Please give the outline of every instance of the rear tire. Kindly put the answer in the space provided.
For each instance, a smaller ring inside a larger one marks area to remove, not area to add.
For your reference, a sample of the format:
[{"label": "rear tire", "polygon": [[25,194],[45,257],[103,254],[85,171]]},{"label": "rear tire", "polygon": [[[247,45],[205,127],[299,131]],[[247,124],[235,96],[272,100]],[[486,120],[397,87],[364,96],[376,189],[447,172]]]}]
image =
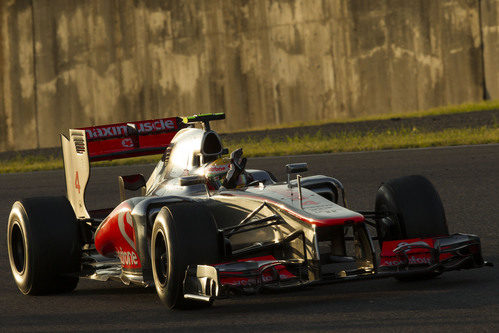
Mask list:
[{"label": "rear tire", "polygon": [[9,218],[7,232],[7,240],[9,260],[12,273],[19,290],[25,295],[38,295],[56,293],[69,292],[75,289],[79,279],[81,252],[79,236],[79,230],[75,215],[71,205],[65,197],[40,197],[24,199],[14,203]]},{"label": "rear tire", "polygon": [[[381,248],[383,241],[418,238],[426,238],[449,235],[444,209],[440,198],[434,187],[429,180],[422,176],[418,175],[413,175],[390,180],[382,184],[378,190],[376,198],[375,210],[377,214],[388,213],[388,216],[378,219],[378,234]],[[396,279],[403,281],[431,278],[440,274],[438,273],[424,273]]]},{"label": "rear tire", "polygon": [[210,211],[202,204],[190,202],[184,202],[162,208],[155,221],[153,226],[151,240],[151,256],[154,281],[158,295],[163,303],[170,309],[179,308],[190,308],[202,305],[211,305],[210,303],[200,302],[185,299],[183,295],[183,283],[187,266],[193,264],[213,264],[220,261],[220,253],[218,241],[218,232],[215,221]]}]

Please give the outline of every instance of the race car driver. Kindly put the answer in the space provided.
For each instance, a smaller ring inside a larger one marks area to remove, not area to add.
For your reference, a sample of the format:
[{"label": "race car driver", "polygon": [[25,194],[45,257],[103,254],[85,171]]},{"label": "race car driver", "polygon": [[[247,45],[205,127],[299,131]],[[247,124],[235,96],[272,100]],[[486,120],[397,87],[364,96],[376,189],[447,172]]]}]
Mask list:
[{"label": "race car driver", "polygon": [[244,171],[246,165],[247,159],[242,157],[242,147],[232,152],[230,159],[225,157],[216,160],[208,164],[205,168],[205,175],[208,187],[211,190],[218,190],[223,187],[229,189],[242,188],[247,186],[252,180],[250,175]]}]

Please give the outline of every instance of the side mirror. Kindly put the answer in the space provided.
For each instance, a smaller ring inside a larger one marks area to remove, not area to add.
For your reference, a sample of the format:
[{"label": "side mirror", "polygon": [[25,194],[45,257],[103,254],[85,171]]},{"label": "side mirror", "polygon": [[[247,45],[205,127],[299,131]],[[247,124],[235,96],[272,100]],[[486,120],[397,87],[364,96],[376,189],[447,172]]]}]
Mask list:
[{"label": "side mirror", "polygon": [[199,184],[203,184],[206,182],[206,178],[204,176],[200,175],[195,175],[197,176],[189,176],[181,177],[180,180],[180,186],[187,186]]},{"label": "side mirror", "polygon": [[145,195],[146,191],[146,180],[142,174],[135,174],[133,175],[119,176],[119,180],[120,200],[121,202],[126,199],[126,195],[125,190],[136,191],[140,189],[141,191],[141,196]]},{"label": "side mirror", "polygon": [[304,172],[308,170],[308,166],[307,163],[296,163],[292,164],[287,164],[286,167],[286,173],[291,174],[297,173]]},{"label": "side mirror", "polygon": [[[287,164],[286,166],[287,180],[288,187],[291,188],[292,186],[290,182],[291,181],[290,177],[292,173],[293,174],[307,171],[308,167],[307,163],[294,163],[292,164]],[[301,197],[301,190],[300,179],[299,181],[300,176],[297,176],[297,181],[300,193],[300,199]]]}]

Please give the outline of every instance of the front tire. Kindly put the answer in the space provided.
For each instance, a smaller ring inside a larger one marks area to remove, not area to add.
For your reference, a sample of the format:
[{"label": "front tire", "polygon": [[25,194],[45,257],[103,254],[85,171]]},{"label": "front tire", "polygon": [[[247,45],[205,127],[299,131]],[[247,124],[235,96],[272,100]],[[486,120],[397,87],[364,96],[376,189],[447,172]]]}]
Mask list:
[{"label": "front tire", "polygon": [[24,199],[14,203],[9,218],[7,232],[7,240],[9,260],[12,274],[19,289],[24,295],[39,295],[74,291],[79,280],[81,252],[79,236],[79,230],[74,212],[68,200],[64,197],[40,197]]},{"label": "front tire", "polygon": [[[444,210],[441,200],[436,190],[429,180],[422,176],[418,175],[413,175],[390,180],[381,185],[377,193],[375,207],[376,214],[385,216],[378,219],[378,235],[381,248],[383,241],[418,238],[429,238],[439,236],[447,236],[449,233]],[[437,272],[431,272],[429,273],[422,273],[404,277],[395,277],[401,281],[408,281],[432,278],[441,274]]]},{"label": "front tire", "polygon": [[151,240],[151,257],[154,281],[157,293],[163,303],[170,309],[179,308],[189,308],[200,304],[186,299],[183,294],[183,283],[187,266],[198,264],[213,264],[220,261],[220,253],[218,241],[218,233],[215,221],[209,210],[202,204],[190,202],[183,202],[163,207],[157,216],[153,226]]},{"label": "front tire", "polygon": [[422,176],[418,175],[414,175],[389,180],[381,185],[376,196],[375,211],[379,214],[389,214],[379,220],[380,224],[386,226],[382,233],[381,237],[382,241],[416,238],[426,238],[438,236],[444,236],[449,234],[444,209],[440,198],[436,190],[429,180]]}]

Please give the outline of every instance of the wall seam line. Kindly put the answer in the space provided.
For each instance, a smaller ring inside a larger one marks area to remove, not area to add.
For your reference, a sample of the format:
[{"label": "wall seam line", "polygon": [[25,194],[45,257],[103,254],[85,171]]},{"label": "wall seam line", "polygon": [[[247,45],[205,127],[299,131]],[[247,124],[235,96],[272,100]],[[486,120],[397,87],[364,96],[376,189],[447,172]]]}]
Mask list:
[{"label": "wall seam line", "polygon": [[34,1],[36,0],[31,0],[32,28],[32,41],[33,63],[33,72],[34,78],[33,82],[34,102],[35,124],[35,128],[36,138],[37,144],[35,148],[40,149],[39,123],[38,110],[38,102],[37,79],[37,68],[36,53],[35,22],[35,18]]},{"label": "wall seam line", "polygon": [[479,22],[480,42],[481,59],[482,81],[482,86],[483,92],[482,97],[484,101],[489,100],[490,100],[490,97],[488,93],[486,78],[485,65],[484,43],[483,32],[482,8],[482,0],[478,0],[478,18]]}]

